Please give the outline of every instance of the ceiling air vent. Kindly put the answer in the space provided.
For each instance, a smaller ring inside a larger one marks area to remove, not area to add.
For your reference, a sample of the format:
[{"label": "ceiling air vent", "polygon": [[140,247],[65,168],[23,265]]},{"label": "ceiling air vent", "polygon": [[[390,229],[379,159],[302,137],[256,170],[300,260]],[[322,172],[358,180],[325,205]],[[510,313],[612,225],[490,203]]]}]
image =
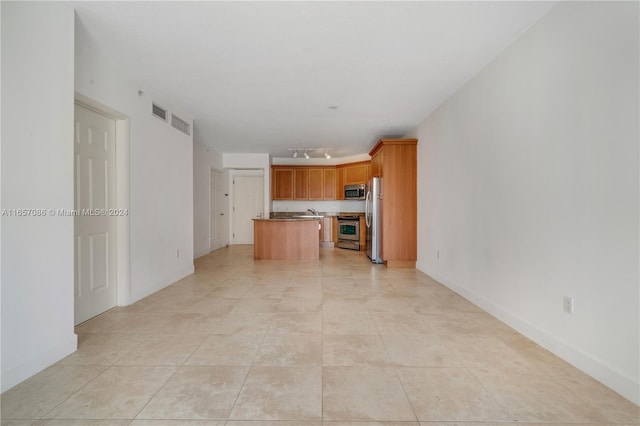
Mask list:
[{"label": "ceiling air vent", "polygon": [[190,135],[190,124],[173,114],[172,115],[171,126],[184,133],[187,135]]},{"label": "ceiling air vent", "polygon": [[154,103],[152,103],[152,115],[166,122],[167,122],[167,118],[168,114],[167,110],[161,107]]}]

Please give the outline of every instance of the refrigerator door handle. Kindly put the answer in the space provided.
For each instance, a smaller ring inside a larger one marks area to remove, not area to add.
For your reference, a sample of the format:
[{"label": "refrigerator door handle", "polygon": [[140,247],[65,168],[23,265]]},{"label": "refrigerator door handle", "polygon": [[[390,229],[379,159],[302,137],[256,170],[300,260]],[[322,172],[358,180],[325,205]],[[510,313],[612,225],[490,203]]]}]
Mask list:
[{"label": "refrigerator door handle", "polygon": [[371,222],[369,205],[371,200],[371,193],[372,192],[368,191],[367,192],[365,200],[365,220],[367,228],[371,227]]}]

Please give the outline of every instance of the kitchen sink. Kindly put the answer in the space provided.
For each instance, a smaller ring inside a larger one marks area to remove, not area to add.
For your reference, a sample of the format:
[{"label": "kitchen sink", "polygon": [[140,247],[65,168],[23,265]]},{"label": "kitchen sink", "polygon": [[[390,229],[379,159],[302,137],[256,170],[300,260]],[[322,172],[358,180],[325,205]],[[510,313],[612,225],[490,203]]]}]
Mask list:
[{"label": "kitchen sink", "polygon": [[321,215],[294,215],[293,218],[301,218],[316,219],[320,219],[325,217]]}]

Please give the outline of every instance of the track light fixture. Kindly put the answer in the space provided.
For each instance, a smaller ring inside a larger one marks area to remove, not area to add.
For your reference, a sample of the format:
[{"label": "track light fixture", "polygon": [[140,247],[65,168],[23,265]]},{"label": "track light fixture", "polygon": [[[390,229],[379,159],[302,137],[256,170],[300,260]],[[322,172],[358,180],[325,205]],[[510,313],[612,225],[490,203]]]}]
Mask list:
[{"label": "track light fixture", "polygon": [[[329,149],[325,148],[289,148],[288,151],[293,151],[292,157],[297,159],[300,151],[305,159],[309,159],[311,157],[309,153],[315,151],[320,153],[324,152],[324,156],[327,160],[331,159],[331,155],[328,153]],[[318,157],[313,157],[316,158]]]}]

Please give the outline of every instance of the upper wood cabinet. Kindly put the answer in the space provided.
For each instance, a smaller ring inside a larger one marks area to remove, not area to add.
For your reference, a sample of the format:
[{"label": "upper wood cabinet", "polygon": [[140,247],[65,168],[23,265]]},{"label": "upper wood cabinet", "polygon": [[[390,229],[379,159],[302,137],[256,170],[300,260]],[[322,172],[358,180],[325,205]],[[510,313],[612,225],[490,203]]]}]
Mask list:
[{"label": "upper wood cabinet", "polygon": [[289,167],[281,167],[275,168],[272,168],[272,196],[273,200],[292,200],[294,197],[294,169]]},{"label": "upper wood cabinet", "polygon": [[323,172],[323,168],[308,168],[309,178],[309,193],[308,200],[324,200],[324,194],[323,187],[324,189]]},{"label": "upper wood cabinet", "polygon": [[344,186],[354,184],[366,184],[369,177],[370,161],[362,161],[364,162],[349,163],[336,166],[336,199],[344,200]]},{"label": "upper wood cabinet", "polygon": [[341,165],[337,166],[336,167],[336,200],[344,200],[344,191],[343,189],[345,184],[344,183],[345,178],[344,167]]},{"label": "upper wood cabinet", "polygon": [[336,200],[336,168],[323,168],[323,200]]},{"label": "upper wood cabinet", "polygon": [[380,150],[377,153],[372,159],[370,163],[369,178],[371,178],[375,176],[382,176],[382,168],[381,166],[384,153]]},{"label": "upper wood cabinet", "polygon": [[294,171],[294,200],[309,200],[309,168],[295,168]]},{"label": "upper wood cabinet", "polygon": [[315,167],[287,166],[272,166],[272,200],[336,200],[336,166],[328,167],[319,166]]},{"label": "upper wood cabinet", "polygon": [[362,184],[366,183],[367,179],[366,168],[366,163],[358,163],[347,165],[344,170],[345,172],[345,185],[354,184]]},{"label": "upper wood cabinet", "polygon": [[417,139],[384,139],[379,141],[369,154],[372,156],[371,175],[382,177],[383,189],[381,196],[381,202],[383,211],[381,227],[381,256],[388,267],[414,267],[417,257]]}]

